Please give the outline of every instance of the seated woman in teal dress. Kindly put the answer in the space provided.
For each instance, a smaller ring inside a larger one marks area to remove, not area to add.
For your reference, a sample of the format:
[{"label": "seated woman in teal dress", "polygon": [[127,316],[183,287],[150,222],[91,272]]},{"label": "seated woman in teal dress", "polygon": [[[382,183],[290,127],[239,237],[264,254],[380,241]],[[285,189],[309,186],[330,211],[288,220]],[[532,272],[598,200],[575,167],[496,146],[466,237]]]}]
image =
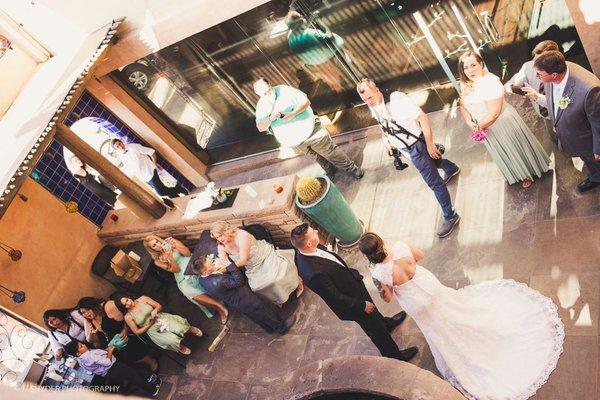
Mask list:
[{"label": "seated woman in teal dress", "polygon": [[181,344],[181,342],[187,332],[197,336],[202,336],[202,331],[198,328],[190,325],[186,319],[178,315],[162,312],[162,305],[149,297],[145,296],[141,296],[135,300],[125,296],[121,296],[115,302],[120,311],[124,314],[125,321],[130,329],[137,335],[147,334],[154,343],[161,348],[187,355],[192,352],[189,348]]},{"label": "seated woman in teal dress", "polygon": [[183,274],[191,256],[191,252],[182,242],[171,237],[163,239],[155,235],[149,235],[144,240],[144,246],[153,259],[156,266],[166,271],[173,273],[179,289],[188,299],[202,309],[208,318],[212,318],[214,314],[207,306],[216,309],[220,316],[222,324],[227,323],[228,311],[224,304],[207,294],[205,289],[201,286],[198,275],[187,276]]}]

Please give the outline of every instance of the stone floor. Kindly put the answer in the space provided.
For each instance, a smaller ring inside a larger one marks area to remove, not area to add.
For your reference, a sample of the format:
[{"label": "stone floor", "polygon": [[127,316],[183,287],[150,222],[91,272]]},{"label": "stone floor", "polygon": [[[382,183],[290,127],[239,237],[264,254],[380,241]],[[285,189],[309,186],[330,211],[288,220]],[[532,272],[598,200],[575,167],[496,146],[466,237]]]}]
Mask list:
[{"label": "stone floor", "polygon": [[[466,127],[456,115],[442,111],[430,115],[437,141],[445,143],[448,156],[462,168],[461,174],[448,186],[462,220],[460,226],[449,238],[439,240],[434,234],[441,213],[432,193],[421,180],[413,166],[401,172],[394,170],[390,159],[383,155],[381,142],[374,136],[344,145],[345,150],[362,165],[366,175],[358,182],[340,173],[335,181],[368,229],[379,233],[388,241],[401,239],[421,248],[427,257],[421,263],[449,286],[458,287],[494,278],[510,278],[528,284],[554,300],[559,308],[567,333],[563,354],[555,371],[534,398],[560,400],[591,400],[600,398],[598,386],[600,350],[598,322],[600,315],[600,189],[581,196],[574,188],[584,175],[573,167],[571,161],[556,151],[547,127],[520,99],[511,99],[552,157],[556,168],[525,190],[519,185],[507,186],[484,147],[469,140]],[[317,296],[310,291],[284,308],[297,314],[298,321],[289,333],[283,336],[264,334],[258,327],[242,316],[234,315],[231,319],[232,332],[215,352],[208,352],[207,347],[220,329],[218,321],[207,319],[178,293],[174,286],[169,289],[168,308],[184,315],[203,328],[206,338],[189,340],[194,353],[188,357],[174,356],[184,367],[180,366],[171,359],[163,357],[161,370],[165,383],[160,397],[164,399],[264,399],[287,373],[307,363],[331,356],[378,353],[355,323],[339,321]],[[294,172],[300,175],[320,173],[320,168],[305,158],[298,158],[228,178],[219,185],[235,184]],[[432,356],[422,335],[413,321],[408,319],[393,335],[402,346],[417,345],[421,352],[412,363],[437,373]],[[341,254],[366,275],[367,261],[354,250]],[[378,307],[389,316],[399,310],[397,306],[379,302]]]}]

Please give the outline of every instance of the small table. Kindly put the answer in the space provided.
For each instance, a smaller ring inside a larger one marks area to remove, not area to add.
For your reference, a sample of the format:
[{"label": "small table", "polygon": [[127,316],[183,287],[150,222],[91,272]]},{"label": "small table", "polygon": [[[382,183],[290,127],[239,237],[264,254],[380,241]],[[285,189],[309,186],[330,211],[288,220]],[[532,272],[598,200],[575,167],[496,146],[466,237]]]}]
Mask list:
[{"label": "small table", "polygon": [[52,359],[49,365],[53,365],[57,368],[57,373],[63,378],[63,382],[55,381],[47,376],[48,366],[46,369],[46,373],[40,386],[55,390],[60,390],[87,387],[91,385],[94,375],[90,373],[78,364],[77,364],[75,368],[71,368],[66,365],[64,361],[62,362]]},{"label": "small table", "polygon": [[[102,277],[114,285],[118,289],[124,290],[136,294],[140,292],[149,275],[150,270],[154,264],[152,258],[145,248],[142,241],[136,241],[129,244],[122,249],[127,254],[131,251],[140,256],[139,266],[142,270],[141,274],[135,282],[130,282],[123,277],[115,274],[113,270],[109,265]],[[102,259],[99,263],[110,263],[111,254],[110,252],[106,259]]]}]

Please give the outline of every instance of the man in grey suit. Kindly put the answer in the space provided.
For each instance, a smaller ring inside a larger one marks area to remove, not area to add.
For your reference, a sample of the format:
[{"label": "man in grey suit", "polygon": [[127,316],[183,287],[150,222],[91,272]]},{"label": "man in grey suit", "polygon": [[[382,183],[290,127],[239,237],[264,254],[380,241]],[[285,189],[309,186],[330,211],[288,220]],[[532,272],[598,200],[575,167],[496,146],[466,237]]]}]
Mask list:
[{"label": "man in grey suit", "polygon": [[[551,40],[544,40],[536,45],[532,52],[533,59],[524,63],[521,68],[504,86],[507,93],[513,93],[512,88],[513,85],[522,89],[526,94],[529,90],[528,86],[534,90],[541,92],[543,87],[543,83],[536,75],[534,68],[534,62],[543,52],[553,50],[558,51],[559,49],[558,44]],[[538,104],[537,97],[528,98],[537,114],[545,118],[549,118],[546,106]],[[520,95],[524,93],[516,93]]]},{"label": "man in grey suit", "polygon": [[550,118],[557,136],[559,149],[571,157],[580,157],[583,161],[588,170],[588,177],[578,185],[578,190],[582,193],[600,186],[600,80],[593,74],[579,65],[570,62],[566,62],[564,56],[558,51],[547,51],[540,55],[534,62],[534,69],[538,78],[545,84],[545,97],[535,92],[527,96],[537,96],[539,104],[546,104],[549,112]]}]

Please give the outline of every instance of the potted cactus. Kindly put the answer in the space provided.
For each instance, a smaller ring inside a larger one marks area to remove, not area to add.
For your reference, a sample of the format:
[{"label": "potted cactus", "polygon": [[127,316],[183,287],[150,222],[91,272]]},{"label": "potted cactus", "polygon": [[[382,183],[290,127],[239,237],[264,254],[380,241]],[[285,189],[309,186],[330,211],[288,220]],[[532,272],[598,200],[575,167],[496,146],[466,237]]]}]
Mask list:
[{"label": "potted cactus", "polygon": [[332,182],[325,176],[317,177],[304,177],[299,179],[296,186],[296,197],[295,201],[298,208],[307,215],[315,222],[337,238],[342,246],[351,246],[357,243],[364,231],[363,227],[346,201],[343,196]]}]

